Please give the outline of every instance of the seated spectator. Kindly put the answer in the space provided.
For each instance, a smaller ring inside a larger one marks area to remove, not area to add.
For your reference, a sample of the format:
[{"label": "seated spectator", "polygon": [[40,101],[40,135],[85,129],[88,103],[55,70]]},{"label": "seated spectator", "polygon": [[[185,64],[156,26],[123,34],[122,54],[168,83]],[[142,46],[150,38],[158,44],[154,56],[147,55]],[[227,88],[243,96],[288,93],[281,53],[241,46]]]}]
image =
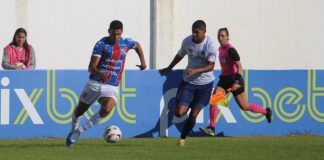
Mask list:
[{"label": "seated spectator", "polygon": [[15,32],[12,42],[4,48],[3,58],[2,63],[2,67],[7,70],[28,70],[35,69],[36,65],[35,53],[33,48],[27,41],[27,33],[25,29],[23,28],[18,28]]}]

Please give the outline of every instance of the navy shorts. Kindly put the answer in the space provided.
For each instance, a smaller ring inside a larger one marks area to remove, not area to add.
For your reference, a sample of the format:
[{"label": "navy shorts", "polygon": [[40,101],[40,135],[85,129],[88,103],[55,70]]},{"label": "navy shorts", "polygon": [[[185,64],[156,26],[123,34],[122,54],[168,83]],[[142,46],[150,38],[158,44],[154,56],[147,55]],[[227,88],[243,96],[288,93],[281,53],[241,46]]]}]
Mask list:
[{"label": "navy shorts", "polygon": [[182,81],[182,82],[179,87],[177,92],[176,101],[178,106],[183,106],[198,107],[203,108],[203,107],[208,105],[210,100],[211,93],[213,88],[213,80],[211,83],[203,85],[196,85],[188,83],[189,82]]},{"label": "navy shorts", "polygon": [[[231,75],[225,76],[220,75],[219,78],[219,83],[218,81],[217,86],[221,87],[222,88],[226,91],[229,87],[230,89],[234,83],[235,79],[235,75]],[[238,83],[241,87],[236,90],[233,92],[231,93],[235,96],[240,94],[244,92],[245,88],[244,90],[244,81],[242,77],[241,77],[237,80],[239,80],[239,83]]]}]

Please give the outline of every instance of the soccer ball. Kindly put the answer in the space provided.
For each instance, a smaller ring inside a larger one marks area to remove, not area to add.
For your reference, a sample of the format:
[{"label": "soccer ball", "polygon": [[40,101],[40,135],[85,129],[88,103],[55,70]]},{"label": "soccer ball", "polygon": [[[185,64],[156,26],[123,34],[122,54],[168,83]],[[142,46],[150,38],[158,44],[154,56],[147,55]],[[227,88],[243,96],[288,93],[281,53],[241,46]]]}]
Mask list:
[{"label": "soccer ball", "polygon": [[103,136],[106,142],[107,141],[109,143],[115,143],[119,141],[120,141],[121,137],[122,139],[122,135],[121,131],[118,126],[114,125],[107,127],[104,132]]}]

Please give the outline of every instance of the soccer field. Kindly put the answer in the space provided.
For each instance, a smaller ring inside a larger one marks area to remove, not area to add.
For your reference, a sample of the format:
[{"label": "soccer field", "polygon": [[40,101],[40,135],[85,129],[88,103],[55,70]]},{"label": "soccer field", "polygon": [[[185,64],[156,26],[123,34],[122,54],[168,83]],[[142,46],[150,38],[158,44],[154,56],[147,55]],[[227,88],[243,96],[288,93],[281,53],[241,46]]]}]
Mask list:
[{"label": "soccer field", "polygon": [[253,160],[257,159],[266,160],[311,160],[324,159],[324,136],[299,136],[277,137],[266,137],[260,136],[258,137],[188,137],[185,147],[176,147],[177,138],[126,138],[115,144],[108,144],[102,139],[87,139],[81,138],[76,146],[69,148],[65,147],[65,140],[60,138],[40,139],[30,139],[0,140],[0,159],[3,160],[91,160],[164,160],[172,160],[193,159],[197,160],[204,159],[209,160],[213,159],[226,160],[236,159],[243,160]]}]

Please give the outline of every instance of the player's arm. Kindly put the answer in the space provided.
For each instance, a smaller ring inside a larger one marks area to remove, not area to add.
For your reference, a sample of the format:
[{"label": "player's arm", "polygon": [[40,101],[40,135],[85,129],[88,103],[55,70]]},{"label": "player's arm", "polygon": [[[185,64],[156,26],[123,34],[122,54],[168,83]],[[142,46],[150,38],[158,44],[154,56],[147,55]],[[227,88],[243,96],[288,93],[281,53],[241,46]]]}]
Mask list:
[{"label": "player's arm", "polygon": [[104,80],[105,80],[105,74],[99,71],[99,69],[97,67],[100,61],[100,58],[102,57],[96,56],[91,56],[91,59],[88,67],[88,71],[92,74],[96,75],[100,77]]},{"label": "player's arm", "polygon": [[243,71],[241,62],[239,61],[235,61],[235,64],[238,69],[238,74],[242,75],[242,71]]},{"label": "player's arm", "polygon": [[206,67],[196,68],[187,68],[186,71],[187,76],[191,76],[198,73],[202,73],[206,72],[213,71],[215,63],[216,62],[211,62],[209,61],[208,65],[204,66]]},{"label": "player's arm", "polygon": [[177,54],[169,65],[168,67],[161,69],[159,71],[161,75],[165,75],[171,71],[173,67],[183,59],[183,57],[181,57],[181,56]]},{"label": "player's arm", "polygon": [[238,74],[239,74],[241,75],[243,70],[242,67],[240,60],[240,57],[238,53],[235,48],[230,48],[228,52],[229,52],[229,55],[233,61],[234,61],[236,66],[238,69]]},{"label": "player's arm", "polygon": [[213,42],[211,42],[209,48],[207,52],[208,53],[207,55],[208,65],[198,68],[187,68],[186,70],[186,74],[187,76],[191,76],[195,74],[207,72],[213,71],[214,69],[215,63],[217,52],[217,50]]},{"label": "player's arm", "polygon": [[139,57],[141,64],[142,65],[135,65],[141,69],[139,70],[143,70],[147,67],[146,64],[144,56],[143,51],[140,44],[137,42],[135,42],[136,46],[135,44],[135,48],[134,48]]},{"label": "player's arm", "polygon": [[240,57],[238,53],[235,48],[230,48],[229,51],[229,55],[233,61],[234,61],[236,66],[238,70],[237,74],[235,75],[235,79],[234,83],[232,87],[233,92],[234,91],[238,88],[240,87],[239,82],[239,80],[242,76],[242,72],[243,70],[242,65],[240,61]]},{"label": "player's arm", "polygon": [[169,67],[164,68],[159,70],[159,72],[161,75],[165,75],[169,73],[175,65],[179,63],[187,53],[185,49],[184,49],[186,45],[185,44],[185,40],[183,40],[181,47],[178,52],[175,56],[171,62],[168,66]]}]

